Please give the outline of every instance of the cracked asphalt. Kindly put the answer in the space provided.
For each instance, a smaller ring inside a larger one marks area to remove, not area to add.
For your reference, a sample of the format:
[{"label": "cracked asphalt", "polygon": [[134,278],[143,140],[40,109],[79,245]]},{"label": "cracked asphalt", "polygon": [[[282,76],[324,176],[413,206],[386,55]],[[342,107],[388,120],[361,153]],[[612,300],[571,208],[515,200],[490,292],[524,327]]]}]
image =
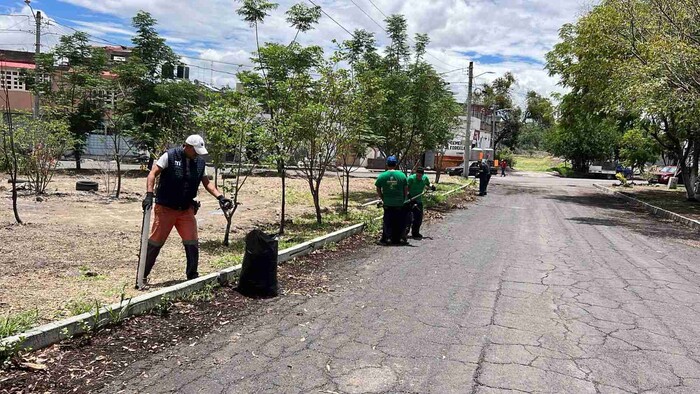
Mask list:
[{"label": "cracked asphalt", "polygon": [[650,216],[593,190],[590,181],[519,175],[493,180],[489,195],[467,210],[456,211],[423,232],[429,239],[412,242],[413,247],[371,247],[347,258],[334,279],[332,292],[311,297],[288,295],[264,302],[257,311],[193,346],[186,344],[128,367],[123,375],[106,387],[105,392],[151,393],[177,392],[186,393],[383,393],[489,393],[512,392],[581,393],[700,393],[700,234]]}]

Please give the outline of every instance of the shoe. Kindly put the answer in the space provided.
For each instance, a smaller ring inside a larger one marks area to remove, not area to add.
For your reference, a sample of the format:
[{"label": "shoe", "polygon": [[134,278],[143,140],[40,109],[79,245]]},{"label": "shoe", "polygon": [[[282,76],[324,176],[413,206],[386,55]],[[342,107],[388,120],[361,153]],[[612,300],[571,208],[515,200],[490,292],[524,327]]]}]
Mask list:
[{"label": "shoe", "polygon": [[409,244],[407,239],[406,238],[402,238],[399,242],[399,245],[404,245],[404,246]]},{"label": "shoe", "polygon": [[377,243],[378,245],[387,246],[389,245],[389,242],[388,241],[384,239],[380,239]]},{"label": "shoe", "polygon": [[478,196],[484,196],[487,194],[483,193],[479,193]]},{"label": "shoe", "polygon": [[412,236],[413,239],[422,239],[424,238],[422,234],[418,233],[414,234]]}]

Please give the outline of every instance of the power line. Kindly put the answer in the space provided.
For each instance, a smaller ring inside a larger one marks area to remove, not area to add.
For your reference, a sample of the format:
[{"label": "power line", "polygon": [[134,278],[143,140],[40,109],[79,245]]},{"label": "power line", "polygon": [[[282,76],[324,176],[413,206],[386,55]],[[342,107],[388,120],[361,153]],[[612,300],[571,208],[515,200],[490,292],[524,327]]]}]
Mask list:
[{"label": "power line", "polygon": [[351,36],[355,39],[355,35],[352,33],[346,28],[327,13],[323,8],[319,6],[312,0],[306,0],[308,1],[313,5],[319,8],[321,12],[325,15],[345,31]]},{"label": "power line", "polygon": [[368,0],[372,5],[376,9],[386,18],[388,18],[388,17],[372,0]]},{"label": "power line", "polygon": [[381,30],[386,32],[386,31],[383,26],[379,23],[369,14],[353,0],[350,0],[359,10],[376,24]]}]

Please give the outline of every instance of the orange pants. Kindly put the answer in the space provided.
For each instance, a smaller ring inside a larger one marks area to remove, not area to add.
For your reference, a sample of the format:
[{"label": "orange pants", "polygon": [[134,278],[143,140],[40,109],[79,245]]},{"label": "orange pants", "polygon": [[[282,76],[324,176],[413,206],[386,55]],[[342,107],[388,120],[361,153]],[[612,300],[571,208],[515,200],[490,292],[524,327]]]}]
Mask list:
[{"label": "orange pants", "polygon": [[149,239],[149,243],[155,246],[162,246],[166,241],[173,227],[176,228],[185,245],[192,244],[196,245],[198,241],[197,222],[194,213],[194,207],[187,210],[178,210],[155,204],[154,207],[154,221]]}]

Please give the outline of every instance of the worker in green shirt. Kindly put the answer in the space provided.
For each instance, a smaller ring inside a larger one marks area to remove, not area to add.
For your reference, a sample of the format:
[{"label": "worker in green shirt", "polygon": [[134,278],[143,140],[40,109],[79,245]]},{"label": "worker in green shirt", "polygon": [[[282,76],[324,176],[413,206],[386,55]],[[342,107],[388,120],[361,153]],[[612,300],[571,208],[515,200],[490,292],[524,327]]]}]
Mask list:
[{"label": "worker in green shirt", "polygon": [[381,238],[379,242],[384,245],[388,245],[390,242],[394,244],[406,244],[407,242],[405,233],[407,212],[404,206],[408,192],[407,187],[407,176],[402,172],[397,170],[398,161],[395,156],[389,156],[386,162],[387,170],[379,175],[375,183],[377,193],[383,204],[383,229]]},{"label": "worker in green shirt", "polygon": [[424,170],[422,167],[418,167],[415,172],[409,177],[407,182],[408,186],[408,195],[410,202],[409,206],[408,223],[406,230],[407,233],[410,229],[412,238],[417,239],[422,239],[423,237],[420,233],[420,229],[423,219],[423,205],[422,194],[427,190],[435,190],[435,187],[431,185],[428,177],[424,175]]}]

